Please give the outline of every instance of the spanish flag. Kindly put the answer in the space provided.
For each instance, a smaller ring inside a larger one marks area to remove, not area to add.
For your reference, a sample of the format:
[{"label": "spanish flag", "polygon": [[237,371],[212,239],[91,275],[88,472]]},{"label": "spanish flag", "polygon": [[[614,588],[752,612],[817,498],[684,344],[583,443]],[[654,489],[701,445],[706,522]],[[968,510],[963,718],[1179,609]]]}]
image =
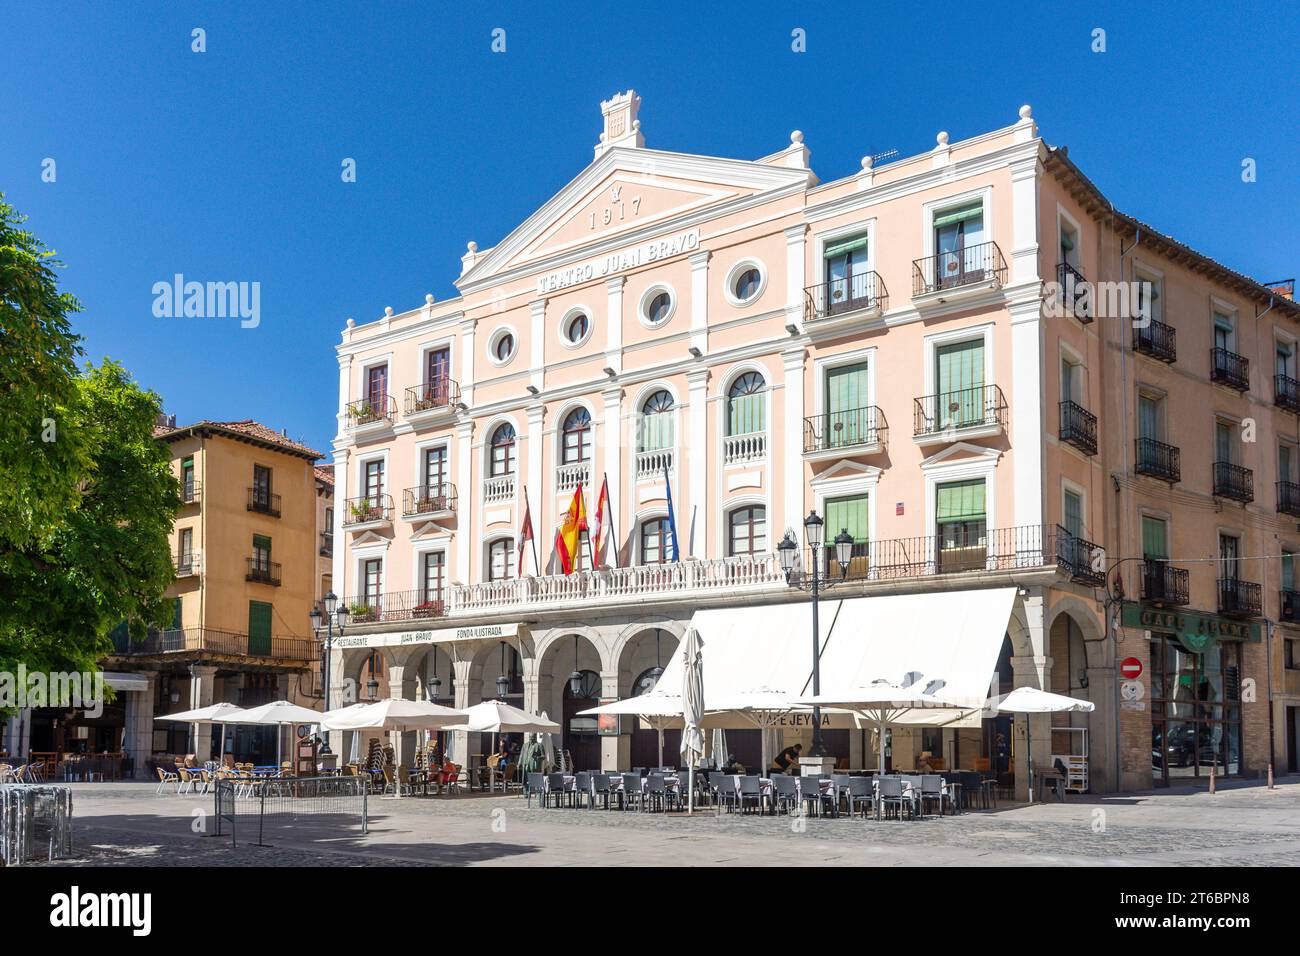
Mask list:
[{"label": "spanish flag", "polygon": [[555,542],[556,551],[559,558],[562,571],[565,575],[571,574],[577,567],[581,531],[588,530],[582,486],[579,483],[564,520],[557,532]]}]

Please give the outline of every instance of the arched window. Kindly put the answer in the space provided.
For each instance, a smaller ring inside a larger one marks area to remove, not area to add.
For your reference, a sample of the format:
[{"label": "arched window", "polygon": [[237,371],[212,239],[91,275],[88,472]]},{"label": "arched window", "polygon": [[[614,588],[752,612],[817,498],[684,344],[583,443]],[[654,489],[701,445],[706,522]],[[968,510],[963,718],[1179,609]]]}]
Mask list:
[{"label": "arched window", "polygon": [[589,460],[592,452],[592,434],[590,413],[584,408],[580,407],[575,409],[565,418],[562,429],[562,464],[571,464]]},{"label": "arched window", "polygon": [[750,371],[739,376],[729,389],[727,401],[727,435],[743,435],[765,431],[765,381],[761,373]]},{"label": "arched window", "polygon": [[651,565],[668,563],[674,559],[671,529],[668,519],[663,517],[648,519],[642,523],[640,539],[640,565]]},{"label": "arched window", "polygon": [[760,554],[767,551],[767,533],[766,510],[763,505],[738,508],[730,512],[728,523],[729,532],[728,543],[728,556]]},{"label": "arched window", "polygon": [[661,389],[651,394],[642,405],[639,426],[638,451],[657,451],[671,448],[673,444],[673,419],[672,412],[674,404],[671,394],[667,390]]},{"label": "arched window", "polygon": [[517,565],[516,567],[514,538],[502,538],[490,543],[488,550],[488,581],[507,580],[516,577]]},{"label": "arched window", "polygon": [[490,443],[490,475],[493,477],[513,474],[515,469],[515,457],[516,435],[514,427],[508,423],[503,423],[496,428],[492,435]]}]

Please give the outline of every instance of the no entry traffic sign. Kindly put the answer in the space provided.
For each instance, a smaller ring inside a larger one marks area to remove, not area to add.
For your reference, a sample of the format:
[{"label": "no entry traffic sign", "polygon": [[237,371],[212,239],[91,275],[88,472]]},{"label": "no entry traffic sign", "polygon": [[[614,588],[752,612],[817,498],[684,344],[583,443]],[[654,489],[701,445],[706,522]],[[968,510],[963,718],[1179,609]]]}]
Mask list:
[{"label": "no entry traffic sign", "polygon": [[1120,662],[1120,673],[1123,678],[1129,680],[1135,680],[1143,673],[1143,667],[1141,661],[1135,657],[1128,657]]}]

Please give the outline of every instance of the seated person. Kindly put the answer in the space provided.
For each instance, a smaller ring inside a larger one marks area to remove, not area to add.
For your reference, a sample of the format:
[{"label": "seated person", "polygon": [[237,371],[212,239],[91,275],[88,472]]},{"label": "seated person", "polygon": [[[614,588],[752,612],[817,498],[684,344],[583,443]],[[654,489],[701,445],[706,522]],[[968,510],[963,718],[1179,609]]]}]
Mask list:
[{"label": "seated person", "polygon": [[739,763],[734,755],[729,755],[726,763],[723,768],[722,773],[729,775],[744,775],[746,770],[743,764]]}]

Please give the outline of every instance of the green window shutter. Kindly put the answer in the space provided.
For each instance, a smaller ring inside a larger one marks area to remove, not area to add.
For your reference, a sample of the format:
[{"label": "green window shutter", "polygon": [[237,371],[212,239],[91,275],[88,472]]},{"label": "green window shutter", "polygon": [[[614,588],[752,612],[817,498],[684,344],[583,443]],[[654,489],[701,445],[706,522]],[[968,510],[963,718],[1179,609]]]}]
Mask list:
[{"label": "green window shutter", "polygon": [[765,395],[761,393],[738,396],[728,400],[728,435],[750,434],[763,431],[765,427]]},{"label": "green window shutter", "polygon": [[865,408],[867,404],[868,394],[868,367],[866,362],[830,370],[827,374],[827,410],[831,414]]},{"label": "green window shutter", "polygon": [[183,627],[182,618],[182,598],[178,596],[174,598],[174,613],[171,627],[178,630]]},{"label": "green window shutter", "polygon": [[1232,427],[1224,423],[1216,421],[1215,430],[1215,439],[1216,461],[1232,462]]},{"label": "green window shutter", "polygon": [[255,551],[264,551],[270,554],[272,546],[272,540],[269,536],[259,535],[253,535],[253,547]]},{"label": "green window shutter", "polygon": [[983,209],[982,201],[978,201],[961,207],[942,211],[935,215],[933,222],[935,228],[968,220],[981,218]]},{"label": "green window shutter", "polygon": [[846,529],[856,542],[863,542],[869,540],[868,495],[858,496],[826,500],[824,510],[826,539],[827,543],[833,543],[834,538],[842,529]]},{"label": "green window shutter", "polygon": [[1148,397],[1140,397],[1139,402],[1139,437],[1149,439],[1157,439],[1159,434],[1158,423],[1159,422],[1157,401]]},{"label": "green window shutter", "polygon": [[641,416],[641,451],[656,451],[669,448],[673,445],[672,412],[667,412],[645,415]]},{"label": "green window shutter", "polygon": [[1075,537],[1082,537],[1083,522],[1082,517],[1082,500],[1080,496],[1072,492],[1067,491],[1064,496],[1064,525],[1066,530]]},{"label": "green window shutter", "polygon": [[986,513],[986,492],[984,479],[973,479],[965,481],[942,484],[937,487],[936,513],[937,521],[941,523],[948,522],[984,520]]},{"label": "green window shutter", "polygon": [[967,422],[977,423],[983,419],[984,407],[982,388],[984,384],[984,342],[980,339],[972,341],[937,347],[936,352],[938,395],[937,419],[941,425],[951,424],[958,427]]},{"label": "green window shutter", "polygon": [[1167,531],[1166,524],[1163,520],[1144,516],[1142,524],[1143,548],[1144,558],[1163,560],[1168,557],[1167,544]]},{"label": "green window shutter", "polygon": [[1295,590],[1294,583],[1294,554],[1287,552],[1283,552],[1281,559],[1281,569],[1282,589],[1289,591]]},{"label": "green window shutter", "polygon": [[271,652],[272,605],[265,602],[249,601],[249,653],[258,655],[269,656]]},{"label": "green window shutter", "polygon": [[832,258],[867,247],[867,237],[862,236],[851,239],[837,242],[825,246],[823,253],[824,258]]}]

